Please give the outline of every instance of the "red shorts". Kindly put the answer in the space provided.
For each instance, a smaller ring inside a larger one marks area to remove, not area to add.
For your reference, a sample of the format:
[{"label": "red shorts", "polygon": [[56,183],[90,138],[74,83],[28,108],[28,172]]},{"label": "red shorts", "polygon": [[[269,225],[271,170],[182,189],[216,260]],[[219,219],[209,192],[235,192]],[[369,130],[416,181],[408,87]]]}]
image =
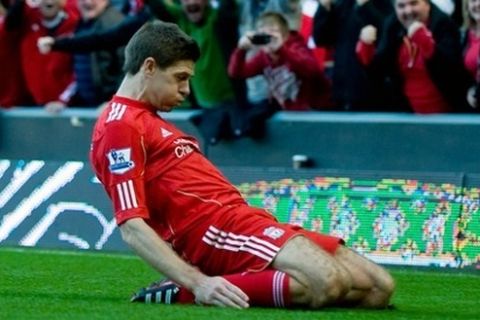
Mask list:
[{"label": "red shorts", "polygon": [[321,234],[303,229],[298,226],[279,223],[273,216],[264,210],[245,206],[238,206],[223,214],[213,223],[208,223],[195,231],[189,233],[188,239],[181,248],[180,253],[184,259],[196,266],[207,275],[222,275],[239,273],[249,271],[259,271],[268,267],[283,246],[292,238],[296,236],[305,236],[317,244],[332,255],[343,241],[339,238]]}]

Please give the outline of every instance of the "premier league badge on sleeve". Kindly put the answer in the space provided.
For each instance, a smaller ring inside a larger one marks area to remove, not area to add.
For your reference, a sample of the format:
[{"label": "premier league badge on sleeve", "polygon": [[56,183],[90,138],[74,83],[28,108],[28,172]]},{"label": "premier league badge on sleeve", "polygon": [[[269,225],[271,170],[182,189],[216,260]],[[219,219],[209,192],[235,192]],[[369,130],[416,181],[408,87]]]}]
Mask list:
[{"label": "premier league badge on sleeve", "polygon": [[107,155],[110,164],[109,167],[110,172],[114,174],[123,174],[131,169],[135,166],[133,161],[131,161],[131,148],[126,148],[124,149],[111,150]]}]

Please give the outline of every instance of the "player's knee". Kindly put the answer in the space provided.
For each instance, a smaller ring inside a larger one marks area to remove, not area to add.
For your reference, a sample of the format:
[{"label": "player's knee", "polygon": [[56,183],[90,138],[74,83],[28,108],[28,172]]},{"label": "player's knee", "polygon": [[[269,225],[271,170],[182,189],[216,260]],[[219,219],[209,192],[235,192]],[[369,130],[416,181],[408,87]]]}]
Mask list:
[{"label": "player's knee", "polygon": [[351,287],[351,280],[349,277],[345,277],[339,272],[335,272],[335,273],[326,278],[321,280],[323,285],[320,287],[320,291],[313,291],[310,304],[312,308],[320,308],[327,305],[330,305],[340,300],[343,296],[347,294]]},{"label": "player's knee", "polygon": [[393,293],[395,289],[395,283],[393,278],[390,274],[389,272],[382,268],[379,271],[374,274],[375,279],[374,280],[375,283],[379,290],[380,290],[389,296],[391,296]]},{"label": "player's knee", "polygon": [[311,304],[313,294],[311,289],[305,285],[301,283],[292,277],[290,278],[289,287],[290,295],[292,304],[305,306]]},{"label": "player's knee", "polygon": [[388,302],[390,298],[393,294],[395,290],[395,282],[393,278],[389,273],[385,271],[385,273],[382,278],[382,284],[380,289],[381,289],[385,296],[384,299],[385,306],[388,305]]},{"label": "player's knee", "polygon": [[384,270],[384,272],[375,276],[377,277],[376,281],[376,285],[371,298],[366,300],[370,302],[367,306],[374,308],[386,308],[389,304],[390,299],[394,292],[395,288],[395,284],[394,280],[390,274]]}]

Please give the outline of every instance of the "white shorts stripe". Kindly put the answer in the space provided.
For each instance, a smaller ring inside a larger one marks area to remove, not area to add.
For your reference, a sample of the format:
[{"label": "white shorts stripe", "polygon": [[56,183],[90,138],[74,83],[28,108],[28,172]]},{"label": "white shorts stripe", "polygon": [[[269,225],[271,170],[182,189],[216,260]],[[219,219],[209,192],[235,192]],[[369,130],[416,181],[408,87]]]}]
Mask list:
[{"label": "white shorts stripe", "polygon": [[222,235],[224,237],[228,236],[229,237],[236,239],[240,239],[244,240],[249,238],[253,239],[260,244],[270,248],[271,249],[277,252],[280,248],[264,240],[260,239],[256,237],[252,237],[241,235],[237,235],[230,232],[228,232],[222,231],[213,226],[210,226],[209,229],[213,233]]},{"label": "white shorts stripe", "polygon": [[235,246],[242,248],[243,247],[248,248],[246,247],[256,250],[261,251],[267,255],[274,257],[277,253],[277,252],[264,247],[260,245],[254,243],[254,237],[251,237],[242,242],[238,241],[233,241],[227,238],[225,239],[226,238],[208,237],[213,241],[215,241],[221,244],[226,243],[230,245]]},{"label": "white shorts stripe", "polygon": [[278,252],[280,248],[266,241],[253,236],[238,235],[230,232],[225,232],[218,229],[211,225],[202,239],[202,241],[216,248],[236,252],[243,251],[259,257],[269,262],[271,262]]},{"label": "white shorts stripe", "polygon": [[275,256],[278,251],[278,250],[275,251],[268,248],[266,248],[260,244],[254,242],[258,239],[257,238],[253,236],[248,237],[244,237],[245,239],[243,241],[233,240],[227,237],[221,237],[217,235],[217,236],[208,231],[205,233],[205,237],[207,237],[211,240],[215,242],[217,242],[221,244],[226,243],[230,245],[240,247],[240,248],[245,247],[249,247],[253,249],[261,251],[266,254],[271,256]]},{"label": "white shorts stripe", "polygon": [[126,209],[125,204],[125,202],[121,186],[122,185],[118,184],[116,186],[119,199],[120,200],[121,210],[125,210]]},{"label": "white shorts stripe", "polygon": [[229,251],[236,252],[242,251],[250,253],[253,255],[257,256],[267,261],[267,262],[271,262],[274,258],[272,256],[268,256],[259,251],[255,250],[245,247],[236,247],[227,245],[223,245],[215,242],[203,236],[202,240],[206,243],[218,249],[221,249]]}]

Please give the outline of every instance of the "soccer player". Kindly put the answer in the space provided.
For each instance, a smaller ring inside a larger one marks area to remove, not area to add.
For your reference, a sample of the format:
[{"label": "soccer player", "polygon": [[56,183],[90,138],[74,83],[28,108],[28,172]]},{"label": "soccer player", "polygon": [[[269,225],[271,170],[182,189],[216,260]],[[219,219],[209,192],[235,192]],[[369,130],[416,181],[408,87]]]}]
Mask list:
[{"label": "soccer player", "polygon": [[126,47],[125,76],[119,89],[95,124],[90,158],[95,171],[113,203],[115,214],[123,239],[139,256],[171,281],[165,281],[139,292],[133,299],[147,302],[178,303],[193,303],[241,308],[257,306],[318,308],[331,305],[382,308],[388,305],[394,286],[393,279],[384,269],[343,246],[341,239],[304,230],[299,227],[278,223],[273,216],[264,210],[248,206],[237,190],[202,154],[195,138],[188,136],[158,115],[156,111],[170,111],[189,95],[189,82],[194,73],[194,64],[200,55],[198,44],[173,24],[156,21],[145,24],[131,39]]}]

